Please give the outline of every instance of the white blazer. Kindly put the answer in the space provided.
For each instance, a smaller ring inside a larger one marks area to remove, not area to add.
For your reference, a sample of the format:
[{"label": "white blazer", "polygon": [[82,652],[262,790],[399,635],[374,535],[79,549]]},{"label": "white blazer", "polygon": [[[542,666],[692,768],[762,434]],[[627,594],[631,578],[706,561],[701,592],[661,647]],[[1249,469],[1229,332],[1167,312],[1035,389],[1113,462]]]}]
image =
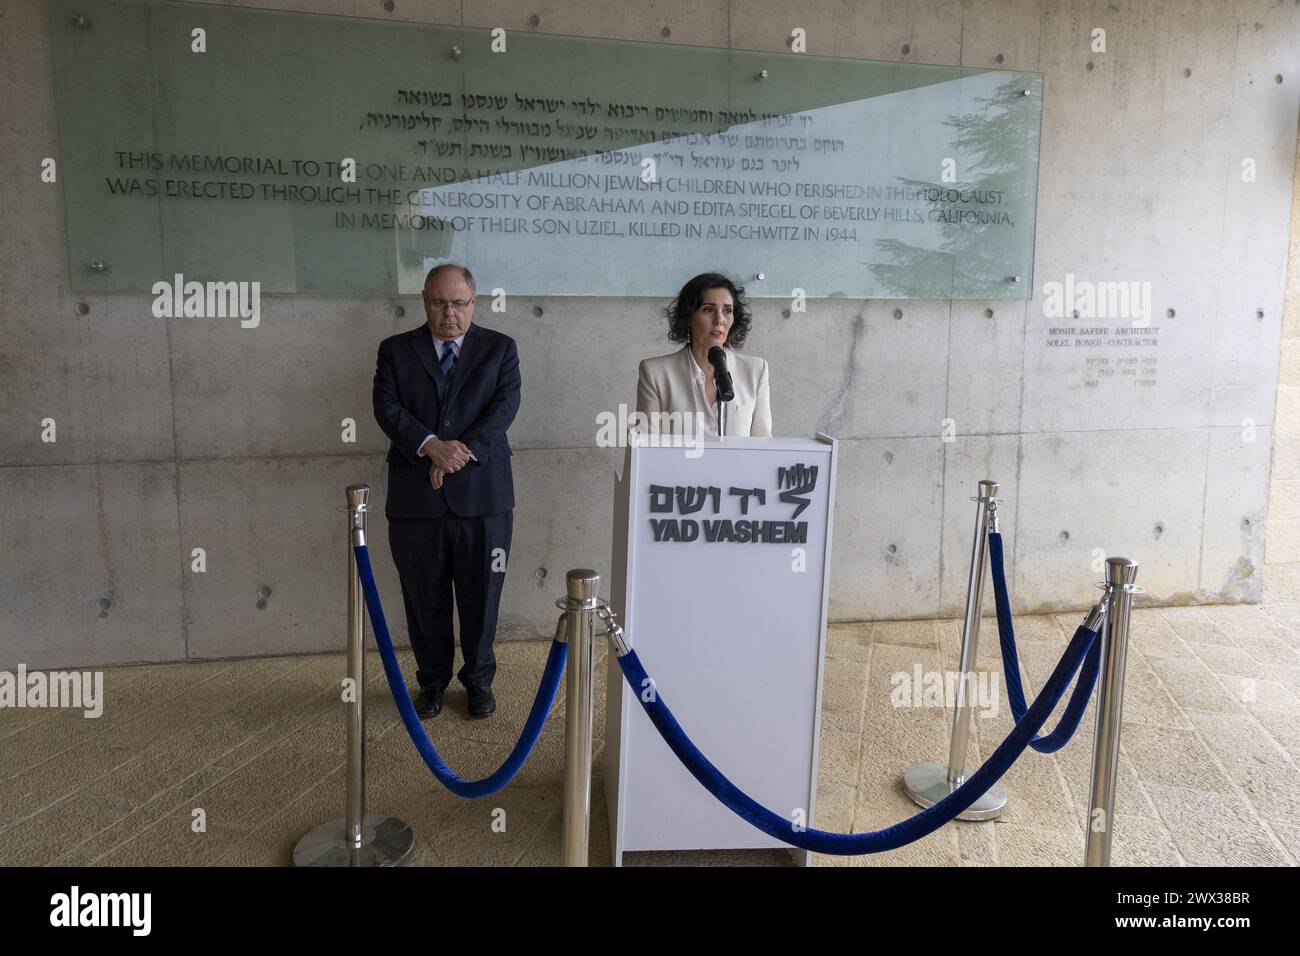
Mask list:
[{"label": "white blazer", "polygon": [[[731,436],[772,436],[768,362],[761,358],[747,355],[726,348],[727,368],[731,373],[735,395],[734,401],[726,403],[726,435]],[[648,414],[659,412],[693,413],[696,409],[693,375],[696,365],[688,345],[677,352],[642,360],[639,367],[636,411]]]}]

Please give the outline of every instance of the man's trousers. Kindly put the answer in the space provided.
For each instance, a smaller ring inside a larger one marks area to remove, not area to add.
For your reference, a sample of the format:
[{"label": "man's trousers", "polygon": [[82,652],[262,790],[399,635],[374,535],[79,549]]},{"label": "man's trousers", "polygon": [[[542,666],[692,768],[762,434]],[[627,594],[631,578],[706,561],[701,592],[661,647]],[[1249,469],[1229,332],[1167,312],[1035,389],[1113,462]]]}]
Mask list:
[{"label": "man's trousers", "polygon": [[457,676],[464,686],[490,687],[496,671],[493,643],[512,532],[512,510],[488,516],[460,517],[449,512],[437,519],[388,519],[390,549],[400,578],[411,645],[418,664],[417,679],[420,686],[446,688],[451,681],[455,647],[452,610],[454,600],[459,619],[464,663]]}]

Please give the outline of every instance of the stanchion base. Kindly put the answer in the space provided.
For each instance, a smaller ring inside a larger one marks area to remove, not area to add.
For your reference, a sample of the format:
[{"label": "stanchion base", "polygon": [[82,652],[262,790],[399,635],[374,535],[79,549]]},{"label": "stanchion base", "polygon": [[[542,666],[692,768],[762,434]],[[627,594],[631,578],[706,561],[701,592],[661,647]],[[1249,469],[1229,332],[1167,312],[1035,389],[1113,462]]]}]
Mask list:
[{"label": "stanchion base", "polygon": [[[948,770],[947,765],[931,763],[913,765],[903,775],[904,790],[913,801],[923,807],[930,807],[947,797],[953,790],[947,779]],[[965,811],[958,815],[957,819],[971,821],[989,820],[998,817],[1006,806],[1007,798],[1005,790],[996,783],[983,794]]]},{"label": "stanchion base", "polygon": [[317,827],[302,837],[294,847],[293,860],[295,866],[344,867],[377,867],[397,865],[408,855],[414,845],[414,834],[410,825],[396,818],[379,815],[369,815],[364,818],[362,832],[362,845],[354,850],[345,841],[345,822],[343,818],[337,818]]}]

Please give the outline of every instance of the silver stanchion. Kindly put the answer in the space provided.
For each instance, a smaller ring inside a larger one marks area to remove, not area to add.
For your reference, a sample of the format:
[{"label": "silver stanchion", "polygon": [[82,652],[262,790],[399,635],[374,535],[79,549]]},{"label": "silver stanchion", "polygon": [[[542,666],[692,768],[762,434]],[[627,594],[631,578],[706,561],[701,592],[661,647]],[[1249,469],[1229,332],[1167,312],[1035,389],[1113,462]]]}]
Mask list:
[{"label": "silver stanchion", "polygon": [[1139,565],[1129,559],[1114,557],[1107,560],[1107,580],[1099,585],[1106,593],[1107,612],[1105,626],[1098,639],[1102,641],[1094,739],[1085,864],[1090,867],[1110,866],[1128,633],[1133,596],[1143,590],[1134,583]]},{"label": "silver stanchion", "polygon": [[395,817],[365,814],[365,711],[364,707],[366,610],[353,547],[366,544],[366,515],[370,486],[361,484],[347,486],[348,536],[348,621],[347,674],[343,694],[346,707],[347,746],[346,751],[346,793],[345,816],[322,824],[303,836],[295,847],[293,857],[295,866],[388,866],[398,864],[413,848],[414,836],[410,825]]},{"label": "silver stanchion", "polygon": [[[920,763],[912,766],[903,774],[903,786],[908,796],[921,807],[929,807],[946,797],[966,780],[966,764],[972,709],[969,696],[975,682],[985,566],[989,533],[998,530],[996,508],[998,484],[990,480],[979,481],[979,495],[971,500],[977,502],[977,513],[973,541],[963,628],[960,670],[948,764]],[[994,784],[957,818],[964,820],[986,820],[996,818],[1006,806],[1006,791],[998,784]]]},{"label": "silver stanchion", "polygon": [[590,821],[594,700],[593,693],[593,614],[598,606],[600,578],[598,573],[589,569],[571,569],[566,574],[567,597],[556,604],[565,610],[566,625],[563,629],[569,646],[566,667],[566,711],[564,796],[562,842],[562,862],[565,867],[584,867],[588,865]]}]

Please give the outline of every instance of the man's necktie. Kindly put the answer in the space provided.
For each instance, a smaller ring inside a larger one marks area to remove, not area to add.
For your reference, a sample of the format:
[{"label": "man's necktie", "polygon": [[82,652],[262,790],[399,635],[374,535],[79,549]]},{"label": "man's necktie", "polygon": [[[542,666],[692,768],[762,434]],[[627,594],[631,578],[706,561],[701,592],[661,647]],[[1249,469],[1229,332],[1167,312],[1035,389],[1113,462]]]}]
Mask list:
[{"label": "man's necktie", "polygon": [[444,377],[450,378],[457,362],[456,347],[455,342],[448,342],[445,346],[441,362],[441,369]]}]

